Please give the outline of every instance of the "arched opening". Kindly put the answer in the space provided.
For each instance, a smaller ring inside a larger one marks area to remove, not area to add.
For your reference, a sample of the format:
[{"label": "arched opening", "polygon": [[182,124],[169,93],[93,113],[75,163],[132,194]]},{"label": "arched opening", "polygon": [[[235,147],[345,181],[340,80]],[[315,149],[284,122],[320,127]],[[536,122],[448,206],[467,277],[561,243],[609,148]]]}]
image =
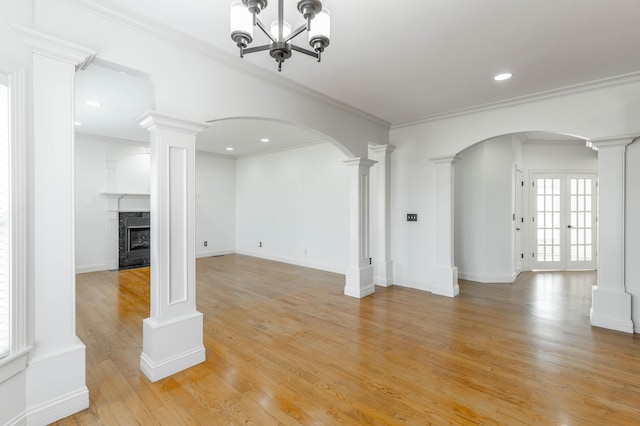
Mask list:
[{"label": "arched opening", "polygon": [[454,252],[460,278],[485,283],[512,283],[521,271],[541,269],[569,270],[582,269],[595,269],[595,258],[597,245],[595,227],[596,200],[597,152],[586,146],[584,138],[548,132],[523,132],[494,137],[479,142],[458,153],[462,160],[455,164],[455,231]]},{"label": "arched opening", "polygon": [[[209,128],[196,137],[196,256],[201,257],[232,252],[315,268],[343,274],[346,269],[348,257],[349,198],[348,171],[343,161],[347,159],[350,152],[335,140],[316,131],[282,121],[255,117],[234,117],[210,121]],[[221,236],[227,240],[222,243],[217,239]]]}]

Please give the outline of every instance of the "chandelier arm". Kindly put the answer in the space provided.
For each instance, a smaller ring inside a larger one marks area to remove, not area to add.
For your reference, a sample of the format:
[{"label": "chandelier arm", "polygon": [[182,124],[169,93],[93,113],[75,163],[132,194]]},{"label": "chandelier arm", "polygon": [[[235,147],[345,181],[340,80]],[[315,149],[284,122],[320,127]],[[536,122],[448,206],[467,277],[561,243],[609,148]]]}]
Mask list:
[{"label": "chandelier arm", "polygon": [[[318,53],[314,52],[304,48],[299,47],[295,45],[291,44],[290,46],[292,50],[302,53],[315,58],[319,58],[319,57]],[[247,51],[246,49],[245,52]]]},{"label": "chandelier arm", "polygon": [[286,37],[284,40],[285,43],[291,40],[301,33],[307,29],[307,23],[303,24]]},{"label": "chandelier arm", "polygon": [[277,42],[276,38],[274,38],[272,34],[267,29],[260,19],[258,17],[256,20],[256,24],[263,32],[272,42]]},{"label": "chandelier arm", "polygon": [[243,49],[243,53],[246,54],[251,53],[268,50],[270,49],[270,45],[261,45],[263,46],[259,46],[248,48]]}]

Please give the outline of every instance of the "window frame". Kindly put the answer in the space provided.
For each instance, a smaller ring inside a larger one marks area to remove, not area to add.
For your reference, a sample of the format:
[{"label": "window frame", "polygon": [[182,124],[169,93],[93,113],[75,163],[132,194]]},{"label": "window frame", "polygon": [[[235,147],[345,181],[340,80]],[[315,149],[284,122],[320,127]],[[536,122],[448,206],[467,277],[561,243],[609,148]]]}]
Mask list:
[{"label": "window frame", "polygon": [[0,384],[19,373],[26,368],[28,355],[32,348],[30,344],[28,325],[29,314],[27,292],[28,279],[27,270],[27,223],[28,219],[27,202],[28,187],[27,186],[28,166],[26,154],[27,136],[27,93],[26,89],[27,71],[24,67],[12,73],[0,72],[7,76],[9,93],[9,166],[10,226],[9,230],[10,236],[10,319],[9,354],[0,359]]}]

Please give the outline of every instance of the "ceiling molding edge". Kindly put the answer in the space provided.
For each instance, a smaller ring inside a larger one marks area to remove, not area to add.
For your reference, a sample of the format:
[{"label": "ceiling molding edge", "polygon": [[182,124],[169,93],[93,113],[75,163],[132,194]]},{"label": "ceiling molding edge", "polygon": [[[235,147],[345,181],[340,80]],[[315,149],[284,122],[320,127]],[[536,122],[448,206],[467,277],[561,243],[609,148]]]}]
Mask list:
[{"label": "ceiling molding edge", "polygon": [[90,0],[62,0],[67,3],[85,11],[89,12],[157,39],[174,44],[179,47],[188,49],[231,69],[265,80],[275,85],[313,98],[323,103],[353,114],[379,125],[390,128],[392,123],[331,97],[309,88],[301,84],[280,76],[266,73],[261,69],[245,61],[238,61],[237,57],[175,29],[155,21],[138,15],[128,10],[126,15],[121,8],[113,5],[113,9],[99,5]]},{"label": "ceiling molding edge", "polygon": [[503,100],[435,114],[425,116],[413,119],[400,121],[393,123],[390,128],[395,129],[407,127],[457,117],[493,110],[505,107],[511,107],[527,103],[569,95],[618,85],[640,81],[640,71],[591,81],[521,96]]}]

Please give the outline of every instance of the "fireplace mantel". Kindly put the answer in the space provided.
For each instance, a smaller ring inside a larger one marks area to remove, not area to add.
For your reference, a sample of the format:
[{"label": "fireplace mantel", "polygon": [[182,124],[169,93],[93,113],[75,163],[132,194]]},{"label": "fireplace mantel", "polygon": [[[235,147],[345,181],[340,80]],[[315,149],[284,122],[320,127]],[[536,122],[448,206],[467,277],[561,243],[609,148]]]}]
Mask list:
[{"label": "fireplace mantel", "polygon": [[107,227],[107,251],[108,255],[107,266],[109,270],[117,270],[119,267],[119,246],[118,241],[119,237],[118,216],[120,212],[129,212],[133,211],[144,212],[150,212],[150,194],[142,193],[104,192],[100,194],[106,201]]}]

